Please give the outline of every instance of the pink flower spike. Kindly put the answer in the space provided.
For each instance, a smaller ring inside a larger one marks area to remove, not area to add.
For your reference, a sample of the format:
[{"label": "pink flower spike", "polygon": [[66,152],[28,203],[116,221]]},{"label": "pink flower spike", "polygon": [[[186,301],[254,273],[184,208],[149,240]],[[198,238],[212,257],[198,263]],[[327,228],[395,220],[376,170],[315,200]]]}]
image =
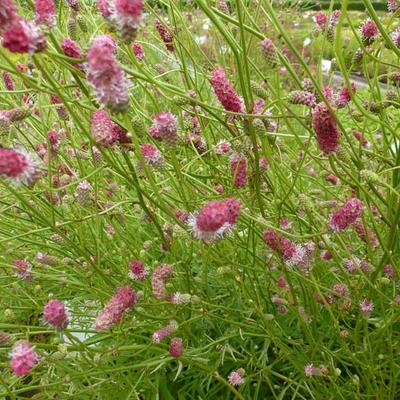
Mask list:
[{"label": "pink flower spike", "polygon": [[152,278],[152,290],[153,296],[157,299],[161,301],[166,299],[165,286],[165,281],[173,277],[173,266],[166,264],[160,264],[153,273]]},{"label": "pink flower spike", "polygon": [[37,363],[39,360],[39,356],[34,350],[31,344],[27,341],[19,341],[14,345],[10,354],[11,360],[11,368],[14,374],[18,376],[23,376],[28,374]]},{"label": "pink flower spike", "polygon": [[128,273],[130,278],[136,281],[141,281],[145,279],[148,274],[148,271],[140,260],[134,260],[130,262],[129,267],[129,273]]},{"label": "pink flower spike", "polygon": [[0,33],[1,33],[9,28],[19,17],[17,13],[17,8],[13,0],[0,0]]},{"label": "pink flower spike", "polygon": [[128,41],[132,41],[135,39],[138,27],[141,19],[142,11],[144,4],[143,0],[115,0],[114,2],[115,8],[113,9],[114,13],[113,18],[117,26],[119,32],[123,40]]},{"label": "pink flower spike", "polygon": [[35,20],[36,24],[43,24],[49,27],[53,27],[56,23],[56,18],[55,14],[56,10],[53,0],[35,0]]},{"label": "pink flower spike", "polygon": [[242,188],[247,186],[248,181],[247,172],[247,159],[243,154],[233,153],[231,157],[231,164],[230,166],[234,181],[234,187],[238,188]]},{"label": "pink flower spike", "polygon": [[245,370],[242,368],[237,369],[239,370],[233,371],[228,375],[228,379],[229,383],[233,386],[237,386],[243,384],[244,384],[244,380]]},{"label": "pink flower spike", "polygon": [[379,33],[379,31],[374,21],[372,21],[369,17],[367,20],[363,22],[360,28],[361,36],[362,41],[367,45],[369,45],[373,43],[377,37]]},{"label": "pink flower spike", "polygon": [[181,338],[172,338],[169,345],[169,353],[171,357],[177,358],[181,357],[184,352],[183,341]]},{"label": "pink flower spike", "polygon": [[356,221],[361,215],[364,209],[362,201],[356,198],[352,198],[343,205],[340,209],[335,212],[330,216],[328,221],[328,225],[331,230],[335,232],[339,232],[343,230]]},{"label": "pink flower spike", "polygon": [[178,324],[175,320],[171,320],[168,325],[160,329],[153,333],[152,338],[153,343],[159,343],[167,337],[172,335],[178,328]]},{"label": "pink flower spike", "polygon": [[365,317],[369,317],[372,312],[374,308],[373,300],[365,299],[360,303],[360,308]]},{"label": "pink flower spike", "polygon": [[242,102],[241,100],[228,80],[223,69],[220,66],[213,71],[210,81],[214,91],[218,98],[220,102],[227,111],[236,112],[242,112]]},{"label": "pink flower spike", "polygon": [[97,144],[105,147],[113,145],[118,139],[114,126],[115,125],[108,114],[105,110],[99,110],[92,113],[91,120],[90,132],[92,137]]},{"label": "pink flower spike", "polygon": [[144,51],[142,46],[140,43],[134,42],[132,46],[132,49],[136,58],[140,61],[142,61],[145,57]]},{"label": "pink flower spike", "polygon": [[46,305],[43,310],[43,314],[44,318],[52,327],[60,329],[68,327],[69,320],[64,306],[59,300],[55,299],[50,301]]}]

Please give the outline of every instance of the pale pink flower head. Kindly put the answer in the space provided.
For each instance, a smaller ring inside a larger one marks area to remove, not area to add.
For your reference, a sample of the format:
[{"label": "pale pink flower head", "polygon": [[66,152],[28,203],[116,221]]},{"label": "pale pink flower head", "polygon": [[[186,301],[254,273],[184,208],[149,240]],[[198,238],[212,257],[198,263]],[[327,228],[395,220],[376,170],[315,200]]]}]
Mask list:
[{"label": "pale pink flower head", "polygon": [[15,275],[29,282],[32,280],[32,274],[31,269],[32,271],[32,266],[22,260],[20,260],[16,259],[11,262],[15,266],[14,271]]},{"label": "pale pink flower head", "polygon": [[227,111],[236,112],[241,112],[242,108],[242,102],[241,100],[228,80],[223,69],[220,66],[213,71],[210,81],[214,91],[218,98],[220,102]]},{"label": "pale pink flower head", "polygon": [[229,142],[221,141],[216,145],[214,149],[214,153],[218,155],[226,154],[231,152],[231,145]]},{"label": "pale pink flower head", "polygon": [[175,145],[181,140],[178,134],[177,123],[177,117],[169,112],[161,112],[153,117],[153,125],[149,128],[149,132],[156,140],[160,140],[170,145]]},{"label": "pale pink flower head", "polygon": [[143,0],[115,0],[115,7],[114,12],[113,19],[123,40],[128,41],[132,41],[135,39],[137,30],[141,19],[142,11],[144,4]]},{"label": "pale pink flower head", "polygon": [[396,0],[388,0],[387,3],[388,9],[390,12],[394,12],[398,10],[400,7],[400,3]]},{"label": "pale pink flower head", "polygon": [[169,352],[170,356],[175,357],[173,358],[178,358],[182,356],[184,352],[183,339],[176,337],[178,338],[173,338],[170,340],[169,347]]},{"label": "pale pink flower head", "polygon": [[177,330],[178,326],[177,322],[175,320],[171,320],[167,326],[160,328],[160,329],[153,333],[152,338],[153,343],[159,343],[166,338],[170,336]]},{"label": "pale pink flower head", "polygon": [[32,22],[22,19],[16,19],[3,34],[3,47],[14,53],[26,53],[33,54],[44,50],[47,45],[45,35],[40,31],[39,27]]},{"label": "pale pink flower head", "polygon": [[348,85],[344,86],[342,90],[338,93],[336,100],[336,105],[338,108],[342,108],[349,104],[352,98],[352,97],[356,92],[356,85],[353,83],[351,83],[352,90],[352,94],[351,95]]},{"label": "pale pink flower head", "polygon": [[66,0],[66,2],[71,9],[76,12],[80,11],[79,10],[79,4],[78,0]]},{"label": "pale pink flower head", "polygon": [[110,146],[115,143],[118,139],[114,126],[115,125],[108,114],[105,110],[99,110],[92,113],[91,119],[90,132],[92,137],[97,144],[105,147]]},{"label": "pale pink flower head", "polygon": [[305,268],[309,268],[309,260],[308,255],[306,249],[302,246],[298,244],[292,242],[288,239],[282,236],[272,229],[266,229],[263,236],[265,243],[273,250],[280,255],[288,266],[299,266]]},{"label": "pale pink flower head", "polygon": [[367,228],[367,231],[364,227],[364,226],[363,222],[361,218],[358,218],[353,224],[353,226],[360,239],[369,244],[373,248],[377,247],[378,243],[378,240],[375,234],[371,229]]},{"label": "pale pink flower head", "polygon": [[11,362],[10,362],[13,373],[18,376],[23,376],[28,374],[37,363],[39,360],[39,356],[34,350],[31,344],[27,341],[23,340],[18,342],[14,345],[10,354]]},{"label": "pale pink flower head", "polygon": [[43,310],[43,314],[44,318],[52,327],[60,329],[65,328],[68,326],[69,321],[65,307],[63,303],[56,299],[49,301],[46,305]]},{"label": "pale pink flower head", "polygon": [[353,136],[361,143],[364,148],[369,148],[370,146],[370,144],[367,138],[360,132],[356,130],[353,130],[352,133]]},{"label": "pale pink flower head", "polygon": [[128,273],[130,278],[136,281],[141,281],[145,279],[148,274],[148,271],[142,262],[138,260],[132,260],[129,265],[129,271]]},{"label": "pale pink flower head", "polygon": [[93,328],[98,331],[102,331],[106,330],[115,324],[120,322],[123,316],[124,312],[130,308],[136,303],[138,296],[136,292],[130,287],[126,286],[117,289],[115,293],[99,314],[93,324]]},{"label": "pale pink flower head", "polygon": [[386,264],[383,269],[384,273],[385,273],[386,277],[390,278],[394,277],[395,274],[393,266],[389,264]]},{"label": "pale pink flower head", "polygon": [[87,66],[87,79],[94,89],[99,103],[104,105],[117,112],[126,111],[129,105],[128,81],[125,74],[122,70],[117,61],[109,41],[105,41],[103,36],[95,39],[89,49],[87,57],[88,61]]},{"label": "pale pink flower head", "polygon": [[365,21],[364,21],[360,27],[361,38],[363,42],[367,45],[369,45],[373,43],[376,39],[379,33],[379,31],[374,21],[373,21],[369,18]]},{"label": "pale pink flower head", "polygon": [[397,48],[400,48],[400,28],[399,28],[392,32],[391,36],[393,41]]},{"label": "pale pink flower head", "polygon": [[188,212],[184,210],[177,209],[174,214],[177,219],[184,224],[187,224],[189,220],[189,216],[190,216],[189,212]]},{"label": "pale pink flower head", "polygon": [[240,213],[241,205],[240,200],[239,200],[235,198],[229,198],[225,200],[225,208],[226,206],[225,212],[225,216],[226,222],[227,222],[232,225],[236,223],[238,219]]},{"label": "pale pink flower head", "polygon": [[266,61],[271,68],[275,68],[278,66],[279,60],[276,50],[275,46],[272,40],[268,38],[264,38],[260,43],[261,51]]},{"label": "pale pink flower head", "polygon": [[16,20],[19,18],[17,12],[17,8],[13,0],[0,0],[0,33],[9,28],[14,22]]},{"label": "pale pink flower head", "polygon": [[56,22],[56,18],[55,14],[56,10],[53,0],[35,0],[35,20],[36,24],[42,24],[46,25],[50,27],[54,26]]},{"label": "pale pink flower head", "polygon": [[157,20],[155,20],[155,26],[158,32],[168,51],[172,52],[174,51],[173,38],[169,31],[168,31],[166,27],[161,21]]},{"label": "pale pink flower head", "polygon": [[113,5],[111,1],[109,0],[97,0],[97,6],[99,10],[103,17],[107,19],[111,17],[112,13],[112,7]]},{"label": "pale pink flower head", "polygon": [[323,12],[318,12],[314,14],[314,19],[319,28],[323,29],[321,30],[325,29],[326,26],[328,21],[328,15]]},{"label": "pale pink flower head", "polygon": [[132,49],[134,54],[136,58],[140,61],[141,61],[144,59],[145,55],[143,48],[141,44],[137,42],[135,42],[134,44],[133,42]]},{"label": "pale pink flower head", "polygon": [[165,289],[165,281],[173,277],[173,267],[168,264],[160,264],[153,273],[152,278],[152,292],[155,298],[159,300],[165,300],[166,296]]},{"label": "pale pink flower head", "polygon": [[232,154],[230,167],[233,178],[234,187],[238,188],[242,188],[246,186],[248,182],[247,171],[247,160],[244,154],[235,153]]},{"label": "pale pink flower head", "polygon": [[35,181],[39,176],[39,171],[37,163],[33,159],[33,158],[26,153],[19,150],[17,151],[12,149],[0,148],[0,176],[4,177],[16,184],[22,184],[29,185],[35,182]]},{"label": "pale pink flower head", "polygon": [[341,14],[341,11],[338,9],[333,11],[330,18],[330,22],[329,22],[331,26],[335,26],[338,22]]},{"label": "pale pink flower head", "polygon": [[316,376],[320,376],[324,374],[324,370],[320,367],[316,367],[312,364],[309,364],[304,367],[304,369],[305,375],[308,377]]},{"label": "pale pink flower head", "polygon": [[360,217],[363,212],[364,208],[363,202],[356,198],[352,198],[345,203],[340,209],[330,215],[328,222],[328,225],[331,230],[335,232],[339,232],[346,228],[353,223]]},{"label": "pale pink flower head", "polygon": [[5,88],[9,91],[13,91],[14,89],[14,82],[10,73],[6,71],[4,71],[3,74],[3,80]]},{"label": "pale pink flower head", "polygon": [[325,176],[326,181],[331,184],[333,185],[337,185],[339,182],[339,178],[336,176],[332,174],[329,174]]},{"label": "pale pink flower head", "polygon": [[329,155],[337,151],[339,147],[339,142],[340,132],[335,119],[331,114],[325,103],[321,102],[314,109],[312,113],[312,126],[316,134],[317,141],[321,150],[322,150],[325,155]]},{"label": "pale pink flower head", "polygon": [[374,308],[374,304],[372,300],[368,299],[364,299],[360,304],[360,308],[365,317],[369,317],[372,312]]},{"label": "pale pink flower head", "polygon": [[228,375],[228,379],[229,383],[233,386],[237,386],[243,384],[244,384],[244,380],[245,370],[242,368],[237,369],[239,370],[233,371]]},{"label": "pale pink flower head", "polygon": [[149,165],[155,167],[159,167],[163,165],[164,163],[164,159],[161,153],[158,149],[157,147],[152,144],[148,144],[146,143],[141,145],[140,146],[140,150],[145,162]]},{"label": "pale pink flower head", "polygon": [[[78,59],[81,58],[81,50],[79,46],[74,40],[67,38],[63,40],[61,44],[61,48],[63,52],[67,57],[74,58]],[[83,67],[79,64],[73,64],[76,68],[80,69]]]}]

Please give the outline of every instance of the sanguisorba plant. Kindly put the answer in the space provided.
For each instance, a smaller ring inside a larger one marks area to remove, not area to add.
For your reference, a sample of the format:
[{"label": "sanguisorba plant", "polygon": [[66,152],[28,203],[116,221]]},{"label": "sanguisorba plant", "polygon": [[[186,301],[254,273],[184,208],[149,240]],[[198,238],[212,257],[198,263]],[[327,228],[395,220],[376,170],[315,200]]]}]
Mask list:
[{"label": "sanguisorba plant", "polygon": [[340,1],[341,9],[313,12],[272,0],[198,0],[188,1],[98,0],[97,4],[82,0],[43,0],[27,1],[0,0],[0,65],[3,81],[0,100],[0,264],[1,270],[0,347],[0,399],[74,399],[399,399],[400,359],[399,229],[400,219],[400,68],[400,1],[388,0],[388,13],[376,13],[370,0],[363,0],[365,12],[350,12],[348,0]]}]

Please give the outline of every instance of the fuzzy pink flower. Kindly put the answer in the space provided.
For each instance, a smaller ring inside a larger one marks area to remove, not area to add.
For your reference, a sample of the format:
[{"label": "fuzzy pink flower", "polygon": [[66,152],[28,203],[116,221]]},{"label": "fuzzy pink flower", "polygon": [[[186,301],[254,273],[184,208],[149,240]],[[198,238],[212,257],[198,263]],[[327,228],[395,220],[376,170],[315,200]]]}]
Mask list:
[{"label": "fuzzy pink flower", "polygon": [[30,54],[42,51],[46,48],[47,45],[45,37],[38,27],[33,22],[22,19],[18,19],[13,22],[3,34],[3,47],[14,53],[30,53]]},{"label": "fuzzy pink flower", "polygon": [[361,215],[364,209],[362,201],[356,198],[352,198],[343,205],[340,209],[335,212],[330,216],[328,221],[328,225],[331,230],[335,232],[339,232],[346,228],[350,225],[354,223]]},{"label": "fuzzy pink flower", "polygon": [[115,143],[118,139],[114,126],[115,125],[106,111],[102,110],[99,110],[92,113],[91,119],[90,132],[92,137],[97,144],[105,147],[110,146]]},{"label": "fuzzy pink flower", "polygon": [[275,46],[272,40],[268,38],[264,38],[260,43],[261,51],[267,63],[271,68],[275,68],[277,67],[279,63],[279,59],[276,50]]},{"label": "fuzzy pink flower", "polygon": [[364,225],[362,219],[358,218],[353,224],[353,226],[357,234],[360,238],[362,240],[366,243],[369,243],[372,248],[373,248],[377,247],[378,243],[378,241],[376,236],[374,232],[370,229],[365,230]]},{"label": "fuzzy pink flower", "polygon": [[14,83],[11,74],[6,71],[4,71],[3,74],[3,80],[5,88],[9,91],[13,91],[14,89]]},{"label": "fuzzy pink flower", "polygon": [[220,66],[213,71],[210,81],[214,91],[218,98],[220,102],[227,111],[236,112],[242,112],[242,102],[232,86],[226,77],[224,71]]},{"label": "fuzzy pink flower", "polygon": [[140,61],[142,61],[143,60],[145,56],[143,48],[141,44],[136,42],[134,44],[133,42],[132,49],[134,54],[136,58]]},{"label": "fuzzy pink flower", "polygon": [[35,20],[36,24],[42,24],[46,25],[50,27],[54,26],[56,22],[55,14],[56,10],[53,0],[35,0]]},{"label": "fuzzy pink flower", "polygon": [[379,33],[379,31],[374,21],[372,21],[369,17],[367,20],[363,22],[360,28],[361,36],[362,41],[366,44],[369,45],[373,43],[377,37]]},{"label": "fuzzy pink flower", "polygon": [[231,158],[231,162],[230,166],[231,170],[234,180],[234,187],[238,188],[242,188],[246,186],[248,182],[247,173],[247,162],[246,158],[243,154],[233,153]]},{"label": "fuzzy pink flower", "polygon": [[323,369],[322,371],[321,367],[316,367],[312,364],[309,364],[304,367],[305,376],[310,377],[315,376],[319,376],[323,375]]},{"label": "fuzzy pink flower", "polygon": [[170,145],[175,145],[179,142],[180,138],[178,134],[177,123],[177,117],[169,112],[161,112],[161,113],[153,117],[153,125],[149,129],[149,133],[154,139],[163,141]]},{"label": "fuzzy pink flower", "polygon": [[239,370],[233,371],[228,375],[228,380],[231,385],[235,386],[240,385],[244,383],[244,380],[245,370],[242,368],[237,369]]},{"label": "fuzzy pink flower", "polygon": [[[61,44],[61,48],[63,52],[67,57],[74,58],[78,59],[81,58],[81,50],[79,46],[74,40],[67,38],[63,40]],[[73,64],[76,68],[80,69],[83,67],[79,64]]]},{"label": "fuzzy pink flower", "polygon": [[112,13],[112,5],[110,1],[108,0],[97,0],[97,6],[99,10],[103,17],[107,19],[111,17]]},{"label": "fuzzy pink flower", "polygon": [[129,270],[128,274],[130,278],[136,281],[141,281],[145,279],[148,274],[148,270],[147,270],[142,262],[138,260],[134,260],[130,262],[129,266]]},{"label": "fuzzy pink flower", "polygon": [[361,132],[354,130],[353,129],[352,134],[360,143],[361,143],[364,148],[369,148],[370,146],[370,144],[368,140]]},{"label": "fuzzy pink flower", "polygon": [[39,356],[34,350],[31,344],[27,341],[19,341],[14,345],[10,354],[11,360],[11,368],[14,374],[18,376],[23,376],[28,374],[37,363],[39,360]]},{"label": "fuzzy pink flower", "polygon": [[76,200],[80,205],[85,206],[89,205],[92,195],[92,187],[90,183],[86,180],[84,180],[78,184],[76,188],[76,190],[74,194]]},{"label": "fuzzy pink flower", "polygon": [[177,358],[181,357],[184,352],[183,341],[181,338],[172,338],[169,345],[169,353],[171,357]]},{"label": "fuzzy pink flower", "polygon": [[113,18],[117,26],[119,32],[124,41],[132,41],[135,39],[137,30],[139,26],[140,21],[144,4],[143,0],[115,0],[115,6]]},{"label": "fuzzy pink flower", "polygon": [[43,310],[43,314],[44,318],[52,327],[60,329],[68,326],[69,321],[64,305],[59,300],[56,299],[49,301],[46,305]]},{"label": "fuzzy pink flower", "polygon": [[66,0],[66,2],[71,9],[76,12],[80,11],[79,10],[79,4],[78,0]]},{"label": "fuzzy pink flower", "polygon": [[332,174],[327,174],[325,178],[327,182],[332,184],[333,185],[337,185],[339,181],[339,178],[336,176]]},{"label": "fuzzy pink flower", "polygon": [[164,159],[161,153],[155,145],[149,144],[145,143],[145,144],[140,145],[140,150],[145,162],[149,165],[155,167],[159,167],[163,165],[164,163]]},{"label": "fuzzy pink flower", "polygon": [[93,324],[93,328],[98,331],[102,331],[106,330],[115,324],[120,322],[123,316],[124,312],[130,308],[136,303],[138,296],[136,292],[130,287],[126,286],[117,289],[115,293],[99,314]]},{"label": "fuzzy pink flower", "polygon": [[103,36],[94,40],[88,52],[87,79],[94,89],[99,103],[107,106],[114,111],[126,111],[129,105],[128,81],[124,73],[118,63],[109,42],[105,42]]},{"label": "fuzzy pink flower", "polygon": [[280,255],[288,266],[299,266],[307,268],[309,264],[309,261],[307,251],[301,246],[280,235],[274,230],[270,229],[265,229],[263,237],[265,242],[269,247]]},{"label": "fuzzy pink flower", "polygon": [[231,151],[231,145],[229,142],[225,142],[223,141],[221,142],[220,142],[215,146],[214,151],[215,154],[220,155],[228,153]]},{"label": "fuzzy pink flower", "polygon": [[161,21],[157,20],[155,20],[155,26],[158,32],[168,51],[172,52],[174,51],[173,38],[165,26]]},{"label": "fuzzy pink flower", "polygon": [[224,201],[215,200],[209,202],[201,209],[197,215],[191,215],[189,222],[189,226],[192,228],[193,234],[196,238],[208,242],[216,241],[230,232],[232,227],[237,221],[240,211],[240,201],[234,198],[230,198]]},{"label": "fuzzy pink flower", "polygon": [[320,28],[323,30],[324,30],[327,24],[328,20],[328,15],[323,12],[318,12],[314,14],[314,19],[319,28]]},{"label": "fuzzy pink flower", "polygon": [[166,296],[165,291],[165,280],[172,278],[173,274],[173,266],[166,264],[160,264],[153,273],[152,278],[152,292],[155,298],[159,300],[165,300]]},{"label": "fuzzy pink flower", "polygon": [[338,93],[335,104],[338,108],[342,108],[349,104],[352,98],[352,97],[356,92],[356,87],[354,83],[351,84],[352,90],[352,94],[350,94],[350,91],[348,86],[344,86],[342,90]]},{"label": "fuzzy pink flower", "polygon": [[153,333],[152,338],[153,343],[159,343],[166,338],[170,336],[177,330],[178,326],[177,322],[175,320],[171,320],[168,325],[160,329]]},{"label": "fuzzy pink flower", "polygon": [[387,3],[388,9],[390,12],[394,12],[398,10],[400,7],[400,3],[396,0],[388,0]]},{"label": "fuzzy pink flower", "polygon": [[20,260],[16,259],[11,262],[15,266],[14,271],[15,275],[29,282],[32,280],[32,276],[31,269],[32,271],[32,266],[22,260]]},{"label": "fuzzy pink flower", "polygon": [[40,263],[44,265],[53,265],[56,263],[56,259],[52,256],[46,253],[40,252],[39,251],[36,255],[36,260]]},{"label": "fuzzy pink flower", "polygon": [[393,32],[392,32],[391,36],[393,41],[397,48],[400,48],[400,28],[398,28],[398,29]]},{"label": "fuzzy pink flower", "polygon": [[337,124],[334,118],[325,104],[326,103],[320,102],[314,109],[312,113],[312,126],[316,134],[316,138],[320,148],[326,156],[327,155],[331,154],[338,150],[339,146],[339,142],[340,132],[338,128]]},{"label": "fuzzy pink flower", "polygon": [[15,4],[12,0],[0,0],[0,33],[1,33],[5,30],[6,30],[18,19],[19,19],[17,12],[17,8]]},{"label": "fuzzy pink flower", "polygon": [[38,167],[36,163],[28,154],[23,152],[5,148],[0,148],[0,175],[9,179],[15,183],[18,184],[22,183],[28,185],[32,184],[39,176],[39,172]]},{"label": "fuzzy pink flower", "polygon": [[63,101],[57,96],[53,95],[50,96],[51,102],[52,104],[56,105],[56,111],[58,115],[61,119],[66,120],[68,119],[68,115],[67,111],[63,105]]},{"label": "fuzzy pink flower", "polygon": [[372,300],[366,299],[364,299],[360,304],[360,308],[365,317],[369,317],[372,312],[374,308],[374,304]]},{"label": "fuzzy pink flower", "polygon": [[383,269],[384,273],[385,273],[386,277],[391,278],[395,275],[394,269],[392,265],[388,264],[386,264]]}]

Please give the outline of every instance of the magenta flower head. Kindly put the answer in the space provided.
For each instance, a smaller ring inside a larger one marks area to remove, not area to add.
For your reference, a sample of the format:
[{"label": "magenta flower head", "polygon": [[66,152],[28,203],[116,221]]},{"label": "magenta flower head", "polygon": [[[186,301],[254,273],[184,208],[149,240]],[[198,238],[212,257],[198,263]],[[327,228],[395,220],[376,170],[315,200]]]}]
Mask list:
[{"label": "magenta flower head", "polygon": [[234,187],[238,188],[242,188],[246,186],[248,182],[247,173],[247,162],[246,158],[243,154],[233,153],[231,157],[231,162],[230,167],[233,178]]},{"label": "magenta flower head", "polygon": [[228,375],[228,379],[229,383],[233,386],[237,386],[243,384],[244,382],[244,380],[245,370],[242,368],[237,369],[239,370],[233,371]]},{"label": "magenta flower head", "polygon": [[46,305],[43,310],[43,315],[45,320],[53,327],[58,329],[62,329],[67,327],[69,322],[68,316],[63,303],[56,299],[49,301]]},{"label": "magenta flower head", "polygon": [[13,182],[17,184],[22,183],[28,185],[32,184],[39,176],[39,171],[38,167],[36,163],[28,154],[23,152],[20,150],[16,151],[11,149],[4,148],[0,148],[0,176],[7,178]]},{"label": "magenta flower head", "polygon": [[175,320],[171,320],[167,326],[160,328],[160,329],[153,333],[152,338],[153,343],[159,343],[166,338],[170,336],[177,330],[178,326],[177,322]]},{"label": "magenta flower head", "polygon": [[94,40],[88,52],[87,75],[87,79],[94,89],[99,103],[108,107],[112,110],[118,112],[127,110],[129,104],[128,81],[123,71],[117,62],[109,41],[105,41],[103,36]]},{"label": "magenta flower head", "polygon": [[5,30],[6,30],[19,18],[17,13],[17,9],[15,3],[11,0],[0,0],[0,33],[1,33]]},{"label": "magenta flower head", "polygon": [[379,31],[375,23],[375,22],[368,18],[366,21],[364,21],[360,27],[361,38],[363,42],[367,45],[369,45],[373,43],[376,39],[379,33]]},{"label": "magenta flower head", "polygon": [[268,38],[266,38],[260,42],[261,50],[262,53],[267,63],[271,68],[275,68],[277,67],[279,63],[279,59],[276,50],[275,46],[272,40]]},{"label": "magenta flower head", "polygon": [[344,86],[342,90],[338,93],[335,104],[336,104],[337,108],[342,108],[349,104],[352,98],[352,97],[356,92],[356,85],[353,83],[351,84],[352,88],[352,94],[351,94],[348,86]]},{"label": "magenta flower head", "polygon": [[305,248],[298,244],[292,242],[288,239],[284,237],[279,234],[274,230],[270,229],[266,229],[263,236],[266,244],[273,250],[280,255],[288,266],[298,266],[307,268],[309,264],[308,254]]},{"label": "magenta flower head", "polygon": [[152,278],[152,292],[155,298],[161,301],[166,299],[165,286],[165,281],[173,277],[173,267],[168,264],[160,264],[153,273]]},{"label": "magenta flower head", "polygon": [[191,215],[189,219],[189,226],[192,228],[193,234],[196,238],[202,240],[207,243],[215,241],[220,239],[231,232],[233,226],[237,221],[240,211],[240,201],[234,198],[230,198],[224,201],[215,200],[209,202],[196,214]]},{"label": "magenta flower head", "polygon": [[163,112],[153,117],[153,125],[149,129],[149,133],[154,139],[163,141],[170,145],[175,145],[181,140],[178,134],[177,121],[177,117],[169,112]]},{"label": "magenta flower head", "polygon": [[241,100],[228,80],[223,69],[220,66],[213,71],[210,81],[214,91],[218,98],[220,102],[227,111],[236,112],[242,112],[242,102]]},{"label": "magenta flower head", "polygon": [[144,4],[143,0],[115,0],[115,13],[113,18],[120,34],[123,40],[128,41],[132,41],[135,39],[137,30],[139,26],[140,21]]},{"label": "magenta flower head", "polygon": [[14,89],[14,82],[12,78],[11,74],[6,71],[4,71],[3,74],[3,80],[5,88],[9,91],[13,91]]},{"label": "magenta flower head", "polygon": [[398,28],[398,29],[393,32],[392,32],[391,36],[393,41],[397,48],[400,48],[400,28]]},{"label": "magenta flower head", "polygon": [[145,56],[143,48],[141,44],[136,42],[134,44],[133,42],[132,49],[134,54],[136,58],[140,61],[142,61],[143,60]]},{"label": "magenta flower head", "polygon": [[28,374],[37,363],[39,360],[39,356],[34,350],[31,344],[27,341],[19,341],[14,345],[10,354],[11,362],[10,362],[13,373],[18,376],[23,376]]},{"label": "magenta flower head", "polygon": [[328,221],[328,225],[331,230],[335,232],[339,232],[343,230],[356,221],[361,215],[364,209],[364,206],[362,201],[356,198],[352,198],[343,205],[340,209],[335,212],[330,216]]},{"label": "magenta flower head", "polygon": [[100,12],[104,18],[108,19],[111,17],[112,13],[112,5],[110,0],[97,0],[97,6]]},{"label": "magenta flower head", "polygon": [[169,352],[170,356],[175,357],[173,358],[178,358],[182,356],[184,352],[183,339],[179,338],[172,338],[169,345]]},{"label": "magenta flower head", "polygon": [[18,19],[13,22],[3,34],[3,47],[14,53],[28,53],[33,54],[44,50],[47,46],[46,39],[42,32],[40,31],[39,27],[32,22],[22,19]]},{"label": "magenta flower head", "polygon": [[130,308],[136,303],[138,296],[136,292],[130,287],[126,286],[117,289],[115,293],[103,309],[98,315],[93,325],[93,328],[98,331],[102,331],[106,330],[115,324],[120,322],[123,316],[124,312]]},{"label": "magenta flower head", "polygon": [[400,3],[396,0],[388,0],[387,3],[388,9],[390,12],[394,12],[398,10],[400,7]]},{"label": "magenta flower head", "polygon": [[156,146],[155,146],[151,144],[145,144],[147,143],[140,145],[140,150],[144,160],[147,165],[154,167],[159,167],[163,165],[164,163],[164,159],[161,153]]},{"label": "magenta flower head", "polygon": [[161,21],[157,20],[155,20],[155,26],[158,32],[168,51],[172,52],[174,51],[173,38],[165,26]]},{"label": "magenta flower head", "polygon": [[373,310],[374,309],[374,305],[373,301],[368,299],[364,299],[360,304],[360,308],[365,317],[369,317]]},{"label": "magenta flower head", "polygon": [[29,282],[32,280],[32,271],[31,273],[32,268],[29,264],[22,260],[21,260],[16,259],[11,262],[15,266],[14,271],[15,275]]},{"label": "magenta flower head", "polygon": [[49,27],[53,27],[56,23],[56,19],[55,15],[56,9],[53,0],[35,0],[35,20],[36,24],[43,24]]},{"label": "magenta flower head", "polygon": [[375,234],[371,229],[367,228],[367,231],[364,227],[364,226],[363,222],[361,218],[358,218],[353,224],[353,226],[357,234],[361,240],[368,244],[373,248],[377,247],[378,244],[378,240]]},{"label": "magenta flower head", "polygon": [[331,154],[338,150],[339,146],[339,142],[340,132],[338,128],[337,124],[334,118],[325,104],[321,102],[314,109],[312,113],[312,126],[316,134],[317,141],[321,150],[322,150],[325,155]]},{"label": "magenta flower head", "polygon": [[114,123],[111,119],[107,112],[103,110],[99,110],[92,113],[91,119],[90,132],[92,137],[97,144],[104,147],[110,146],[116,142],[118,138],[116,132],[114,128]]},{"label": "magenta flower head", "polygon": [[[61,44],[61,48],[65,56],[78,59],[81,58],[81,50],[79,46],[74,40],[67,38],[63,40]],[[73,64],[76,68],[80,69],[82,68],[80,64]]]},{"label": "magenta flower head", "polygon": [[78,0],[66,0],[66,2],[71,9],[75,12],[78,12],[79,10],[79,4]]},{"label": "magenta flower head", "polygon": [[136,281],[141,281],[145,279],[148,274],[148,271],[142,262],[138,260],[134,260],[130,262],[129,266],[129,270],[128,274],[130,278]]},{"label": "magenta flower head", "polygon": [[319,12],[315,13],[313,18],[318,26],[321,30],[324,30],[327,24],[328,20],[328,15],[323,12]]}]

